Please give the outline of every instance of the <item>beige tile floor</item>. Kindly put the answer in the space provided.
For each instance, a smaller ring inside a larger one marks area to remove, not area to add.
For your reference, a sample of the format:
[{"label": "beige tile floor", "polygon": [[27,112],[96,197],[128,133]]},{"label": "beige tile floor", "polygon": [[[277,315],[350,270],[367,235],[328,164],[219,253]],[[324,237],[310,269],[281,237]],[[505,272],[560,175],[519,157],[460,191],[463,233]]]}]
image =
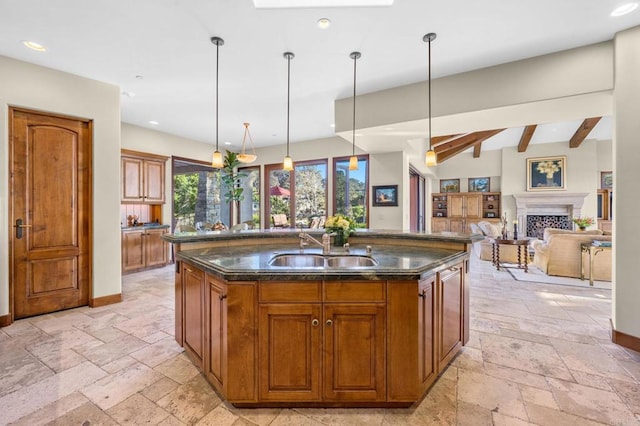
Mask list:
[{"label": "beige tile floor", "polygon": [[507,425],[640,425],[640,354],[611,344],[608,331],[611,306],[611,291],[514,281],[508,272],[494,270],[489,263],[473,260],[471,276],[471,340],[419,405],[410,409],[236,409],[220,400],[173,340],[173,267],[123,276],[124,302],[95,309],[82,308],[21,320],[0,330],[0,424],[39,425],[127,425],[148,424],[171,425],[191,424],[206,425]]}]

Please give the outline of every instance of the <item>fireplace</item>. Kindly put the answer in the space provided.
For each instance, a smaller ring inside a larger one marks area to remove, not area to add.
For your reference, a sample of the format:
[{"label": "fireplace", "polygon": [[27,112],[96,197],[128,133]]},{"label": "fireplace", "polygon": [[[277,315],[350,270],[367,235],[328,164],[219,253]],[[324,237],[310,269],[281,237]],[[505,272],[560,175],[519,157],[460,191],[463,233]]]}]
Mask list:
[{"label": "fireplace", "polygon": [[571,218],[581,216],[581,210],[587,193],[545,192],[531,193],[514,194],[516,205],[516,218],[518,221],[518,233],[522,235],[533,237],[542,238],[544,229],[550,227],[564,229],[572,229]]},{"label": "fireplace", "polygon": [[526,236],[542,239],[545,228],[554,228],[572,230],[572,222],[570,217],[566,215],[527,215],[526,220]]}]

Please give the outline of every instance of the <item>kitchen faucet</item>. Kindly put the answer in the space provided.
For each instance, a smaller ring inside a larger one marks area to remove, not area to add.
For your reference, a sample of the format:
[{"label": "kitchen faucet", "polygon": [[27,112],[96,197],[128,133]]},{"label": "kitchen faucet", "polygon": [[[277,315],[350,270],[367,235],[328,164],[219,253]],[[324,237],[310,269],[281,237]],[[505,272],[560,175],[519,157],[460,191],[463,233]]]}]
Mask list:
[{"label": "kitchen faucet", "polygon": [[335,236],[335,233],[324,233],[322,236],[322,240],[321,242],[309,235],[305,233],[299,233],[300,243],[300,249],[304,251],[304,247],[310,243],[317,245],[322,248],[322,253],[326,255],[326,254],[330,254],[331,248],[331,236]]}]

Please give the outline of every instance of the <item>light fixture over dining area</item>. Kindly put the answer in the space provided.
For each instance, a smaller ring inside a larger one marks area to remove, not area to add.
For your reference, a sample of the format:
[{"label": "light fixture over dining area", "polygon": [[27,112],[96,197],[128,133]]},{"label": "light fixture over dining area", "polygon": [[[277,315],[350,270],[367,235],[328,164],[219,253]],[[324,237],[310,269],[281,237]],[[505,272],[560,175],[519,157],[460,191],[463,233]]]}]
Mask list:
[{"label": "light fixture over dining area", "polygon": [[215,136],[216,148],[212,156],[212,167],[220,169],[224,167],[223,157],[220,151],[219,152],[218,133],[219,110],[218,105],[218,86],[219,64],[219,47],[224,44],[224,40],[219,37],[211,37],[211,41],[216,47],[216,64],[215,87]]},{"label": "light fixture over dining area", "polygon": [[361,56],[360,52],[355,51],[350,53],[350,58],[353,59],[354,66],[353,69],[353,105],[352,128],[352,155],[349,161],[349,170],[358,170],[358,158],[355,153],[355,144],[356,108],[356,75],[357,67],[356,65],[357,61]]},{"label": "light fixture over dining area", "polygon": [[[243,123],[245,130],[243,135],[241,152],[237,156],[238,161],[245,164],[254,162],[257,158],[256,154],[255,149],[251,135],[249,131],[249,127],[250,123]],[[247,136],[251,144],[252,154],[247,154],[245,150],[246,142]]]},{"label": "light fixture over dining area", "polygon": [[286,155],[283,162],[283,170],[288,171],[293,171],[293,162],[289,152],[290,138],[290,61],[296,56],[291,52],[285,52],[283,55],[286,60],[287,58],[287,113],[286,146]]},{"label": "light fixture over dining area", "polygon": [[427,167],[432,167],[437,165],[437,157],[435,152],[432,146],[432,131],[431,120],[432,116],[431,103],[431,42],[436,39],[436,33],[429,33],[423,36],[423,41],[428,43],[428,48],[428,141],[429,149],[426,153],[425,159],[425,163]]}]

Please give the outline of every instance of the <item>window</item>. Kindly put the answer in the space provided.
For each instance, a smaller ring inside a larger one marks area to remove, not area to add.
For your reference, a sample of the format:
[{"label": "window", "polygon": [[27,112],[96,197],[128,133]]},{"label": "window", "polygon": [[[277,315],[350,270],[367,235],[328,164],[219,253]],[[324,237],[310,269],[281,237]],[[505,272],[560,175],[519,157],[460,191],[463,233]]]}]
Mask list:
[{"label": "window", "polygon": [[295,223],[297,228],[306,228],[310,226],[311,222],[314,217],[326,217],[327,211],[327,160],[315,160],[313,161],[299,162],[295,163],[294,193],[292,197],[295,210]]},{"label": "window", "polygon": [[173,189],[173,213],[172,228],[174,232],[181,227],[187,227],[198,228],[201,223],[215,223],[219,221],[228,224],[230,220],[229,205],[221,202],[221,192],[220,171],[212,168],[209,163],[177,157],[172,157]]},{"label": "window", "polygon": [[368,155],[358,156],[358,170],[349,170],[349,157],[334,158],[334,198],[333,209],[335,214],[344,214],[350,216],[355,220],[357,227],[364,228],[368,227],[368,190],[369,186],[368,177]]},{"label": "window", "polygon": [[[265,165],[265,191],[266,197],[265,208],[266,214],[263,220],[263,228],[268,229],[274,226],[281,227],[288,227],[291,223],[291,182],[293,174],[282,169],[282,164],[277,164]],[[277,223],[274,223],[274,214],[278,218],[285,214],[284,220],[278,219]]]}]

